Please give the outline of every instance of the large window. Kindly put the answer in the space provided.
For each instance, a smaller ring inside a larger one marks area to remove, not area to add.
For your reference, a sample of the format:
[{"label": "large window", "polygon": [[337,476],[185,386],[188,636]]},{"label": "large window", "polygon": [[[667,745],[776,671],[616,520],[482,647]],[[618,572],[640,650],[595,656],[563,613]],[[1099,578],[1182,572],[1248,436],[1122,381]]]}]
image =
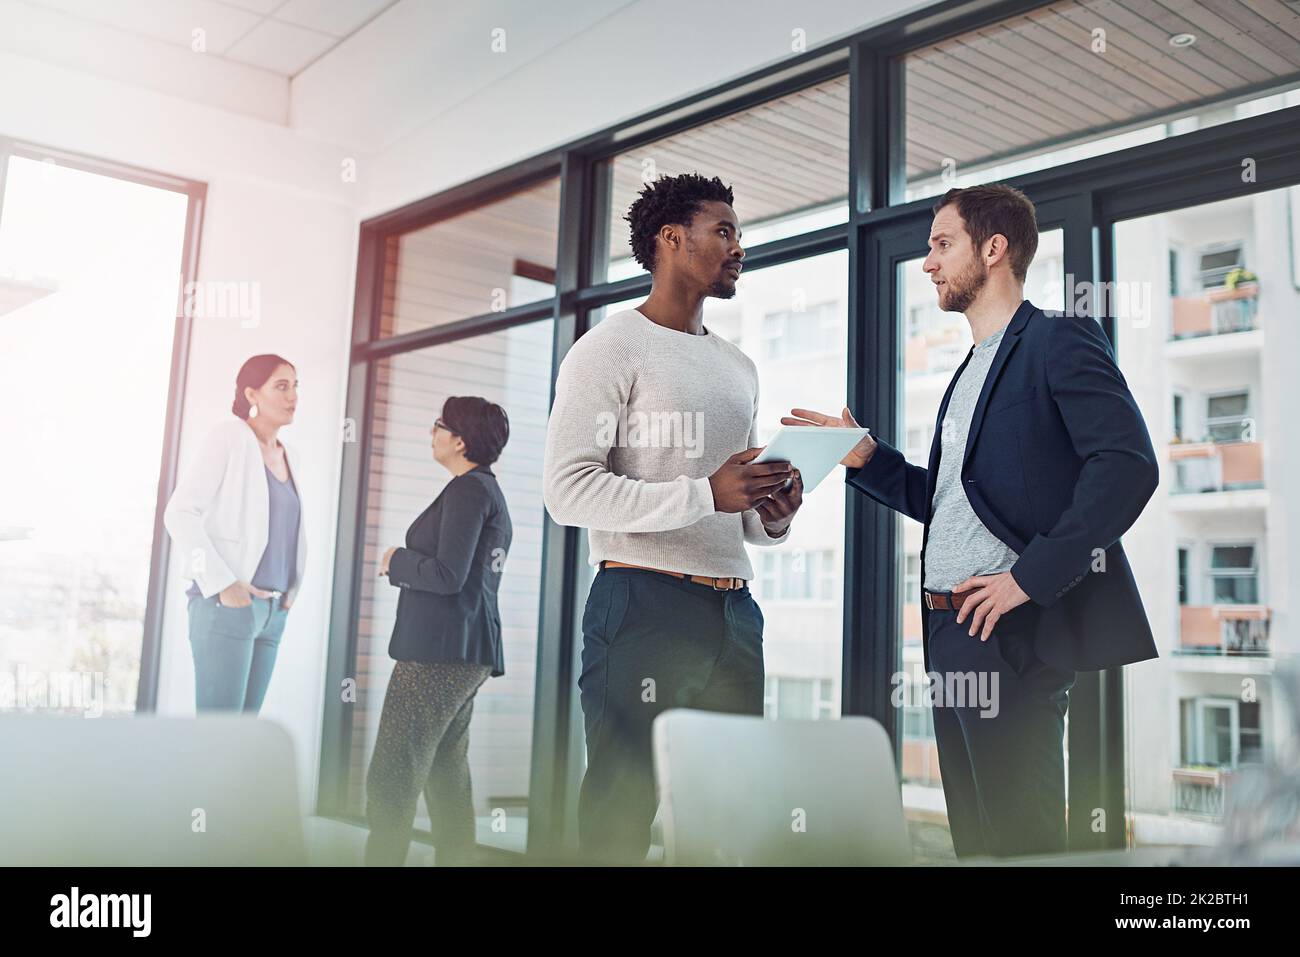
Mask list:
[{"label": "large window", "polygon": [[[470,734],[470,767],[481,841],[522,851],[526,840],[543,524],[541,479],[551,364],[552,323],[544,320],[394,356],[377,362],[368,497],[365,513],[365,561],[361,579],[361,604],[356,624],[358,697],[353,715],[349,801],[351,813],[363,815],[365,772],[374,747],[385,692],[394,664],[387,651],[397,603],[397,590],[376,573],[385,548],[404,543],[407,528],[441,491],[451,476],[432,459],[430,429],[446,398],[453,395],[479,395],[503,406],[510,418],[511,435],[501,458],[492,466],[507,500],[514,536],[505,564],[499,593],[506,675],[489,679],[476,696]],[[427,809],[421,795],[416,827],[428,827]]]},{"label": "large window", "polygon": [[4,168],[0,244],[0,444],[6,451],[0,474],[0,708],[41,709],[91,715],[135,710],[153,555],[155,522],[189,200],[185,193],[14,154]]},{"label": "large window", "polygon": [[[757,365],[759,380],[759,444],[766,443],[780,426],[780,419],[796,407],[836,413],[843,407],[846,387],[847,290],[847,257],[842,251],[743,274],[732,300],[707,299],[704,310],[706,327],[738,344]],[[830,692],[830,707],[817,716],[838,717],[842,663],[844,502],[843,470],[838,468],[807,496],[785,544],[769,548],[748,548],[758,576],[750,587],[765,616],[764,653],[766,670],[783,678],[823,682]],[[778,317],[788,341],[798,348],[769,351],[772,316]]]},{"label": "large window", "polygon": [[551,297],[554,293],[559,195],[559,179],[552,178],[487,205],[387,239],[386,243],[384,301],[378,333],[385,338],[515,307]]},{"label": "large window", "polygon": [[[1300,351],[1292,332],[1300,301],[1289,253],[1296,227],[1286,216],[1293,187],[1119,222],[1114,228],[1117,282],[1150,299],[1151,309],[1143,316],[1116,317],[1119,362],[1149,426],[1161,463],[1161,485],[1125,542],[1162,657],[1126,668],[1126,724],[1132,828],[1135,843],[1196,843],[1206,821],[1220,821],[1232,770],[1244,761],[1266,758],[1284,719],[1273,691],[1272,658],[1295,651],[1294,629],[1269,596],[1287,594],[1296,584],[1288,561],[1287,510],[1282,498],[1290,416],[1288,383],[1300,373]],[[1218,322],[1212,317],[1223,303],[1250,303],[1251,323]],[[1164,273],[1170,267],[1195,273],[1171,285]],[[1173,261],[1164,251],[1172,247],[1192,252]]]},{"label": "large window", "polygon": [[622,218],[644,184],[660,176],[694,172],[719,178],[734,189],[736,207],[747,248],[847,219],[849,102],[847,77],[841,76],[628,151],[600,164],[598,171],[608,203],[607,227],[600,235],[594,263],[596,275],[610,281],[644,273],[631,254],[627,222]]}]

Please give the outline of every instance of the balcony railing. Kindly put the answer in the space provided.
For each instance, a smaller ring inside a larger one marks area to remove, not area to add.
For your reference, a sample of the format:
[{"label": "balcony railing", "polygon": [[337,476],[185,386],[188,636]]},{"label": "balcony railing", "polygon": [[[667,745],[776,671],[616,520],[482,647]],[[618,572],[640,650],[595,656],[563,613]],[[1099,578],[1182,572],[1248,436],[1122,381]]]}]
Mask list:
[{"label": "balcony railing", "polygon": [[1262,487],[1262,442],[1199,442],[1195,443],[1172,443],[1169,448],[1169,456],[1175,467],[1175,476],[1172,488],[1173,494],[1216,492],[1237,489]]},{"label": "balcony railing", "polygon": [[1174,797],[1174,811],[1210,817],[1222,818],[1226,786],[1231,773],[1228,769],[1174,768],[1173,773]]},{"label": "balcony railing", "polygon": [[1232,656],[1265,656],[1270,653],[1269,636],[1270,609],[1263,605],[1242,605],[1180,606],[1179,651],[1186,654]]},{"label": "balcony railing", "polygon": [[1252,330],[1257,327],[1258,297],[1258,283],[1244,283],[1233,289],[1216,289],[1194,296],[1180,296],[1172,298],[1171,336],[1174,340]]}]

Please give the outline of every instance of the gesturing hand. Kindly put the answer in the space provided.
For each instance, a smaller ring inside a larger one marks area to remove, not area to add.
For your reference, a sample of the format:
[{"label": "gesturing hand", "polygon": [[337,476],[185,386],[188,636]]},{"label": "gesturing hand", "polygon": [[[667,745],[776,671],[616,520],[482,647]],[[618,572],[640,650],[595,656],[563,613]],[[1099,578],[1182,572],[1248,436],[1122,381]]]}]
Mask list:
[{"label": "gesturing hand", "polygon": [[[783,425],[800,426],[813,426],[861,428],[846,405],[839,418],[827,415],[811,410],[796,408],[791,410],[791,416],[782,417],[780,421]],[[853,468],[863,468],[875,452],[876,443],[873,437],[868,433],[845,455],[840,464]]]},{"label": "gesturing hand", "polygon": [[757,464],[751,462],[763,449],[759,447],[745,450],[732,455],[709,479],[713,494],[716,512],[741,512],[755,507],[781,488],[792,473],[792,467],[789,462],[776,462]]},{"label": "gesturing hand", "polygon": [[1001,615],[1030,600],[1029,596],[1022,590],[1009,571],[989,576],[974,576],[964,581],[953,589],[954,593],[976,589],[963,603],[956,619],[959,624],[968,616],[972,617],[969,635],[973,636],[982,628],[981,641],[987,641]]},{"label": "gesturing hand", "polygon": [[387,576],[389,573],[389,566],[391,558],[397,549],[397,547],[389,547],[382,556],[379,576]]},{"label": "gesturing hand", "polygon": [[803,484],[799,470],[795,469],[788,488],[781,487],[768,498],[758,503],[755,508],[766,530],[771,537],[780,537],[790,525],[794,515],[802,504]]}]

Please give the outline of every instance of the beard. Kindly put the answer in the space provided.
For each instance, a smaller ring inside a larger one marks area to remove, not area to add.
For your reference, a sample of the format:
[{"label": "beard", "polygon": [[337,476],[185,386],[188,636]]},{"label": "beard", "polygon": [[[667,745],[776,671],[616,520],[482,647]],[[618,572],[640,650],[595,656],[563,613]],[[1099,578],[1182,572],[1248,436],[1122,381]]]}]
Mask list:
[{"label": "beard", "polygon": [[940,306],[943,311],[965,313],[971,306],[988,279],[988,273],[979,260],[974,260],[970,267],[959,275],[946,280],[948,294],[947,299],[940,294]]},{"label": "beard", "polygon": [[735,282],[729,282],[725,280],[716,280],[710,287],[709,292],[709,296],[722,299],[730,299],[734,297],[737,291]]}]

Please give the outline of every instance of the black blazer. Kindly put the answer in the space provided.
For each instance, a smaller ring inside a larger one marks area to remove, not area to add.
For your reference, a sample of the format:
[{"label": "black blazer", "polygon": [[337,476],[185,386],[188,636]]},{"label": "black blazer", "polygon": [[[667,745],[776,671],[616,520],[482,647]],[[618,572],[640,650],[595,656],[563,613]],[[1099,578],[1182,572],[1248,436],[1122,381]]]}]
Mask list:
[{"label": "black blazer", "polygon": [[[1033,650],[1046,663],[1072,670],[1099,670],[1159,656],[1130,566],[1118,539],[1136,520],[1158,485],[1158,464],[1147,429],[1101,329],[1095,320],[1045,312],[1024,300],[1005,329],[973,412],[961,475],[972,509],[988,529],[1020,556],[1010,572],[1025,593],[1042,608]],[[926,543],[941,449],[941,423],[956,382],[971,353],[952,379],[940,407],[927,469],[908,464],[898,450],[882,442],[865,468],[847,470],[846,482],[876,500],[925,524]],[[928,672],[928,612],[922,604],[925,664]],[[920,558],[924,582],[925,543]]]},{"label": "black blazer", "polygon": [[506,503],[494,473],[482,464],[452,480],[408,529],[405,548],[398,548],[389,560],[389,582],[401,590],[388,654],[398,661],[464,661],[491,666],[492,677],[504,674],[498,592],[504,562],[512,539],[512,526]]}]

